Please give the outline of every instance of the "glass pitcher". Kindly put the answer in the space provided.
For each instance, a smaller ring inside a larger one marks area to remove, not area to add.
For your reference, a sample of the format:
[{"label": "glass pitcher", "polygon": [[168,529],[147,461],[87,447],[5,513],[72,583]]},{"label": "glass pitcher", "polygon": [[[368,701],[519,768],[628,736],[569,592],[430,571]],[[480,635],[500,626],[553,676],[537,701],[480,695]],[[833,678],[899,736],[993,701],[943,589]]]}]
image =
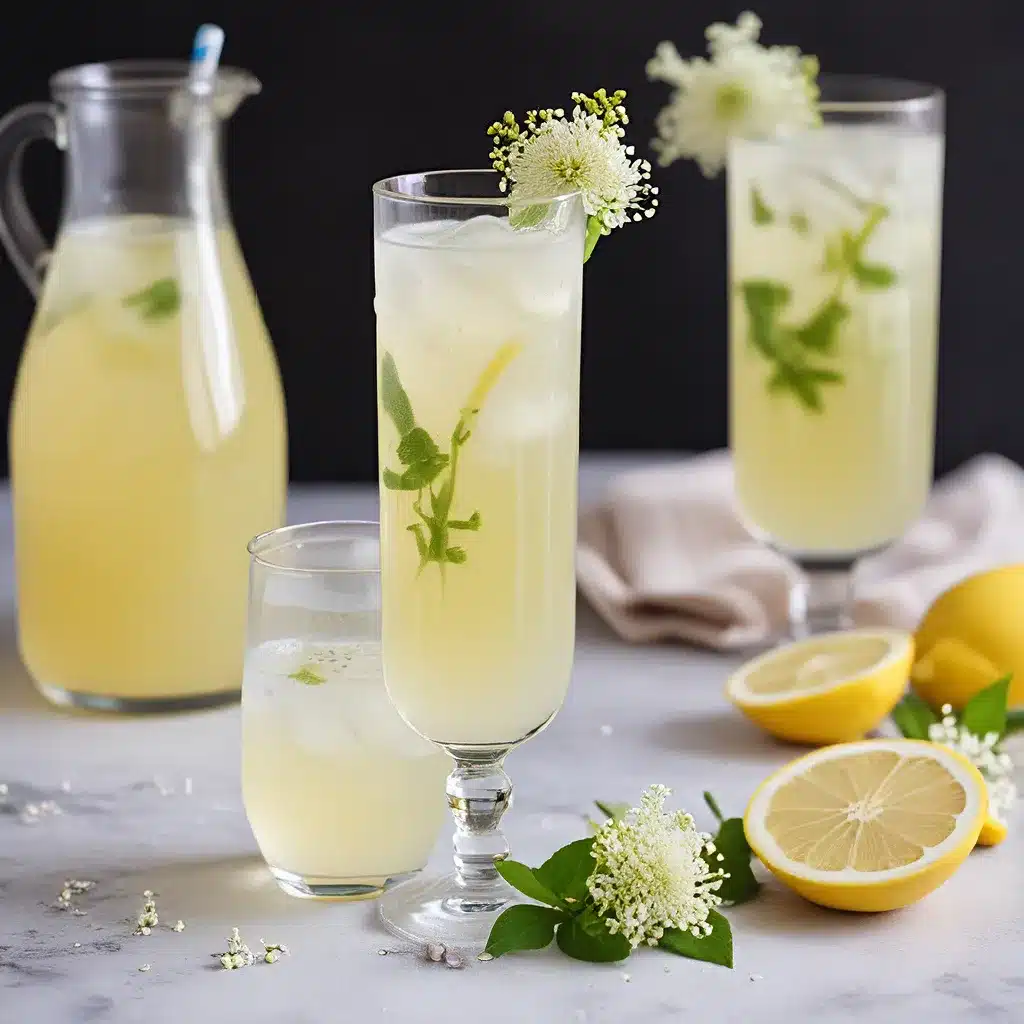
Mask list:
[{"label": "glass pitcher", "polygon": [[[0,173],[8,182],[0,201],[0,240],[38,303],[19,368],[9,428],[21,658],[43,694],[55,703],[118,711],[157,711],[209,705],[238,698],[243,664],[249,538],[283,523],[287,482],[284,402],[275,357],[231,222],[220,166],[220,126],[260,84],[245,71],[224,68],[205,93],[189,83],[187,63],[136,61],[82,66],[59,72],[51,81],[54,103],[22,106],[0,121]],[[30,216],[19,182],[20,152],[29,141],[48,137],[67,153],[63,217],[51,253]]]}]

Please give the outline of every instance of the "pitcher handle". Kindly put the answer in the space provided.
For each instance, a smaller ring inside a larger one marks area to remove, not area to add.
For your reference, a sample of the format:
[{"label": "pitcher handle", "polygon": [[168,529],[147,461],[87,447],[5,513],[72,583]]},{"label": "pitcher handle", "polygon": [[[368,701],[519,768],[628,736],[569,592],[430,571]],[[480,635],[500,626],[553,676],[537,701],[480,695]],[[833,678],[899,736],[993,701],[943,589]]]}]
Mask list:
[{"label": "pitcher handle", "polygon": [[58,108],[51,103],[29,103],[13,109],[0,120],[0,174],[4,177],[0,192],[0,241],[25,284],[34,296],[38,297],[42,284],[42,276],[50,255],[49,249],[29,209],[22,186],[21,169],[23,149],[31,142],[47,138],[63,149]]}]

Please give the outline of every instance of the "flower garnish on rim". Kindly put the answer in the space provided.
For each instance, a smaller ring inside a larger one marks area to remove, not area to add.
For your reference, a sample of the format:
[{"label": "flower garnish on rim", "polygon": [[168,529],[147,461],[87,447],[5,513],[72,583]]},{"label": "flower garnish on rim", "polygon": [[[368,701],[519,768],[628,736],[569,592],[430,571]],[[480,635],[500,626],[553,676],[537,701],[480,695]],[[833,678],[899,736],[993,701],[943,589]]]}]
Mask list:
[{"label": "flower garnish on rim", "polygon": [[680,158],[695,158],[706,176],[713,177],[723,168],[730,138],[737,135],[750,138],[774,136],[780,129],[804,129],[820,125],[817,82],[818,64],[816,57],[803,55],[797,47],[765,46],[758,43],[762,22],[750,11],[740,15],[735,26],[716,22],[706,30],[710,60],[700,57],[684,60],[671,42],[661,42],[647,65],[648,78],[669,83],[675,88],[669,103],[656,118],[659,137],[652,144],[659,155],[659,164],[665,166]]},{"label": "flower garnish on rim", "polygon": [[494,141],[490,156],[493,168],[501,173],[500,189],[509,190],[510,220],[515,227],[531,227],[541,222],[546,214],[545,206],[527,204],[578,190],[588,219],[584,261],[588,260],[599,237],[629,222],[653,216],[658,203],[658,189],[650,184],[650,162],[634,158],[634,147],[622,143],[629,118],[623,103],[626,93],[622,89],[610,94],[599,88],[592,96],[577,92],[571,93],[575,106],[570,120],[561,107],[527,111],[522,128],[510,110],[486,130]]}]

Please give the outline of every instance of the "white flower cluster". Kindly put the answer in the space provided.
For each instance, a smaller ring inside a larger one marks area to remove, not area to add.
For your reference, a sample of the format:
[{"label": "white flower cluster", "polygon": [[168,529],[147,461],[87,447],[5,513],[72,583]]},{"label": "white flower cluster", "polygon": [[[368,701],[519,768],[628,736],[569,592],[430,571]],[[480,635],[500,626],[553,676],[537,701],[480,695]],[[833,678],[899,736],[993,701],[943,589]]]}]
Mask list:
[{"label": "white flower cluster", "polygon": [[617,125],[608,128],[599,114],[588,113],[576,105],[571,119],[553,118],[545,121],[525,145],[509,153],[507,176],[513,184],[509,199],[513,203],[552,197],[579,190],[586,215],[599,218],[605,234],[631,220],[637,221],[654,215],[657,198],[645,208],[643,201],[649,193],[656,195],[658,190],[645,184],[651,177],[649,161],[633,158],[634,147],[621,145],[622,128]]},{"label": "white flower cluster", "polygon": [[653,785],[643,794],[639,808],[633,808],[623,819],[606,821],[596,836],[592,852],[598,864],[588,882],[589,890],[612,935],[621,932],[634,949],[644,942],[654,947],[668,928],[684,930],[699,938],[712,932],[707,915],[722,902],[716,892],[725,876],[722,871],[711,871],[703,855],[716,852],[710,836],[696,829],[693,817],[683,812],[669,813],[663,809],[671,790],[661,785]]},{"label": "white flower cluster", "polygon": [[816,58],[802,55],[796,47],[765,47],[758,42],[762,22],[751,11],[741,14],[735,26],[717,23],[706,29],[709,58],[683,59],[671,42],[662,42],[647,65],[648,78],[667,82],[676,90],[656,121],[660,137],[652,144],[659,154],[659,164],[666,165],[680,158],[695,158],[708,178],[717,174],[725,163],[729,140],[733,137],[771,137],[783,129],[805,129],[819,124]]},{"label": "white flower cluster", "polygon": [[999,735],[993,732],[981,737],[958,724],[951,705],[942,706],[942,721],[929,726],[929,739],[933,742],[947,747],[961,754],[979,769],[987,784],[990,814],[1004,824],[1018,796],[1017,788],[1012,778],[1014,767],[1011,757],[999,750]]}]

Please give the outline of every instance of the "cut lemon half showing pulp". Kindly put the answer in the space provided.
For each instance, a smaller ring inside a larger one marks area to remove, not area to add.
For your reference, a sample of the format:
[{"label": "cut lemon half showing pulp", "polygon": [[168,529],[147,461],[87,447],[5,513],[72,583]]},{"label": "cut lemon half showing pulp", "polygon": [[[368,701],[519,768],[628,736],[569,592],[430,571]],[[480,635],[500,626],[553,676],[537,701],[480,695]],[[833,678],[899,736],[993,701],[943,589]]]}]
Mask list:
[{"label": "cut lemon half showing pulp", "polygon": [[921,740],[865,740],[822,748],[783,767],[762,784],[753,797],[744,816],[745,833],[753,850],[774,875],[806,899],[823,906],[852,911],[885,911],[907,906],[929,894],[952,875],[975,845],[987,814],[987,790],[980,772],[959,753]]},{"label": "cut lemon half showing pulp", "polygon": [[892,710],[906,688],[913,652],[913,637],[902,631],[861,629],[822,635],[776,648],[748,662],[728,679],[726,695],[746,716],[773,735],[792,742],[822,745],[858,739],[879,725]]}]

